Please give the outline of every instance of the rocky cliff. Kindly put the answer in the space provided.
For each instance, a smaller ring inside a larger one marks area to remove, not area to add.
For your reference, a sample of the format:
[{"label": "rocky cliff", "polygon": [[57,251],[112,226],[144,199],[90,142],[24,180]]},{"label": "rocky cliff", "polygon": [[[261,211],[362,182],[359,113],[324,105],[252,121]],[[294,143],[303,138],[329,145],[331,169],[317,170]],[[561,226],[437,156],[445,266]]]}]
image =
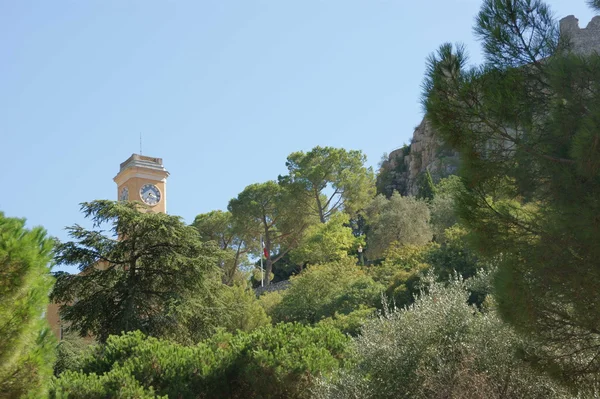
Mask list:
[{"label": "rocky cliff", "polygon": [[397,191],[403,195],[417,196],[427,172],[429,172],[434,182],[449,175],[456,173],[459,162],[458,153],[449,148],[437,137],[427,120],[423,119],[420,124],[416,127],[410,144],[391,152],[387,158],[382,163],[377,182],[378,191],[388,196]]}]

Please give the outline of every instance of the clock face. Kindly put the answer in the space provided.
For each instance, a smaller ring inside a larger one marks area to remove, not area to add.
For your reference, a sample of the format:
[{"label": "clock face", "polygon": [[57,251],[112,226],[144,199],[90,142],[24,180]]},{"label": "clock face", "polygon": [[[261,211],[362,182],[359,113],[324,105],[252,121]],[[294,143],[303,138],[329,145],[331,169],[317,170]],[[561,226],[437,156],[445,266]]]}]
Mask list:
[{"label": "clock face", "polygon": [[161,198],[161,194],[159,190],[155,185],[151,184],[146,184],[141,187],[140,192],[140,196],[143,202],[147,204],[152,206],[158,204]]},{"label": "clock face", "polygon": [[122,201],[127,201],[129,198],[129,194],[128,189],[127,187],[123,187],[119,195],[119,200]]}]

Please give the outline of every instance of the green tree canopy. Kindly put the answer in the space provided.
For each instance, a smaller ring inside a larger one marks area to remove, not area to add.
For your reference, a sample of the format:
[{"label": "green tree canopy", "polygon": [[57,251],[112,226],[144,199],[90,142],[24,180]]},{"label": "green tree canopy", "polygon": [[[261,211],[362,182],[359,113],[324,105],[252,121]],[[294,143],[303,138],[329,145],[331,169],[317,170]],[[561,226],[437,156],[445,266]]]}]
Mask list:
[{"label": "green tree canopy", "polygon": [[[255,255],[263,256],[260,240],[261,236],[264,243],[264,254],[266,258],[265,271],[266,276],[271,276],[273,265],[298,244],[303,232],[310,223],[305,211],[295,196],[286,188],[273,181],[249,185],[235,198],[229,202],[228,208],[231,213],[236,227],[244,239],[253,249]],[[269,278],[265,278],[265,283],[269,285]]]},{"label": "green tree canopy", "polygon": [[291,287],[282,293],[282,300],[270,310],[275,321],[296,321],[304,323],[315,323],[326,317],[330,317],[336,314],[347,314],[364,306],[370,308],[376,307],[384,287],[377,283],[358,266],[355,259],[348,258],[339,261],[326,263],[312,266],[300,274],[291,278]]},{"label": "green tree canopy", "polygon": [[427,256],[429,252],[438,246],[433,244],[428,246],[400,245],[396,243],[389,247],[384,254],[384,260],[379,264],[371,266],[368,271],[375,281],[383,285],[386,289],[386,294],[389,301],[398,307],[403,307],[413,302],[415,296],[421,287],[421,282],[422,274],[431,267],[427,262]]},{"label": "green tree canopy", "polygon": [[216,210],[206,213],[197,215],[192,225],[200,232],[200,238],[203,242],[214,241],[223,252],[221,267],[223,275],[223,281],[225,284],[232,285],[234,281],[238,267],[243,260],[243,257],[249,250],[244,241],[235,227],[232,215],[227,211]]},{"label": "green tree canopy", "polygon": [[54,353],[54,338],[43,315],[48,306],[48,294],[54,282],[49,272],[52,258],[53,242],[42,228],[25,229],[25,219],[8,218],[0,211],[0,329],[1,333],[0,348],[0,396],[8,398],[27,397],[43,397],[48,389],[48,383],[51,376]]},{"label": "green tree canopy", "polygon": [[351,216],[364,207],[375,194],[375,183],[373,171],[365,166],[366,156],[360,151],[318,146],[306,153],[301,151],[292,153],[288,156],[286,165],[290,174],[278,177],[282,184],[289,185],[308,208],[313,215],[318,216],[321,223],[325,223],[336,211],[343,210]]},{"label": "green tree canopy", "polygon": [[224,328],[228,331],[235,332],[238,330],[245,331],[251,331],[257,328],[270,324],[270,319],[252,289],[243,284],[236,284],[230,287],[224,287],[223,306],[225,315],[219,327]]},{"label": "green tree canopy", "polygon": [[380,194],[372,200],[365,210],[365,217],[367,221],[367,247],[369,259],[376,259],[382,257],[385,251],[394,243],[416,245],[423,245],[432,240],[432,233],[429,223],[430,213],[426,202],[412,197],[403,197],[396,192],[388,199]]},{"label": "green tree canopy", "polygon": [[291,251],[291,260],[300,265],[322,263],[344,259],[348,256],[349,251],[357,247],[361,243],[361,239],[354,236],[352,228],[348,227],[349,223],[349,217],[345,214],[340,213],[332,216],[325,224],[316,224],[308,227],[298,247]]},{"label": "green tree canopy", "polygon": [[[93,231],[77,225],[68,228],[69,234],[75,241],[58,244],[56,262],[62,265],[77,265],[82,272],[76,275],[63,273],[59,275],[51,298],[61,305],[61,317],[69,324],[69,328],[84,336],[91,334],[103,342],[112,334],[136,330],[155,336],[185,336],[186,314],[193,318],[205,317],[192,323],[195,330],[203,328],[207,331],[214,327],[210,309],[214,308],[221,284],[217,276],[218,250],[214,245],[202,243],[197,230],[184,224],[179,217],[159,213],[145,212],[139,203],[104,201],[82,203],[82,212],[93,221]],[[184,307],[192,304],[195,309],[183,311]],[[101,229],[108,224],[108,232]]]},{"label": "green tree canopy", "polygon": [[511,1],[485,0],[477,19],[474,31],[482,41],[486,56],[485,65],[468,68],[464,48],[445,44],[430,58],[424,89],[424,105],[429,119],[439,135],[461,153],[463,163],[461,174],[466,187],[458,200],[462,219],[475,238],[477,249],[488,255],[497,255],[501,260],[496,282],[501,313],[513,325],[539,339],[543,354],[537,362],[566,380],[596,380],[600,370],[600,236],[599,230],[600,196],[600,57],[596,51],[587,55],[571,54],[568,37],[560,35],[551,12],[542,1],[518,0]]}]

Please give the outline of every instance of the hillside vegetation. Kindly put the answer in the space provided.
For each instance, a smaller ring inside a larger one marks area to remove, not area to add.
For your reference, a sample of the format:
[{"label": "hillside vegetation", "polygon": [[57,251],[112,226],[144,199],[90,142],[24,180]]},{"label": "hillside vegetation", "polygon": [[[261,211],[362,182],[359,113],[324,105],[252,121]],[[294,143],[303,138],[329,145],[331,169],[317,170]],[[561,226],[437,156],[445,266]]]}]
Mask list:
[{"label": "hillside vegetation", "polygon": [[[50,240],[41,228],[25,229],[23,220],[0,217],[0,330],[0,397],[101,398],[493,398],[592,398],[600,396],[600,104],[600,55],[572,53],[568,36],[561,35],[548,7],[539,0],[484,0],[474,29],[485,50],[485,64],[469,66],[464,47],[444,43],[427,61],[422,100],[427,122],[449,149],[461,157],[457,174],[440,179],[424,174],[414,197],[388,191],[387,177],[368,168],[362,151],[320,146],[287,156],[287,174],[247,186],[222,209],[198,215],[190,226],[174,215],[145,212],[141,203],[96,200],[82,204],[81,209],[93,227],[69,226],[70,242]],[[55,342],[41,316],[49,300],[59,303],[66,329],[63,341]],[[80,274],[49,273],[53,264],[78,266]]]}]

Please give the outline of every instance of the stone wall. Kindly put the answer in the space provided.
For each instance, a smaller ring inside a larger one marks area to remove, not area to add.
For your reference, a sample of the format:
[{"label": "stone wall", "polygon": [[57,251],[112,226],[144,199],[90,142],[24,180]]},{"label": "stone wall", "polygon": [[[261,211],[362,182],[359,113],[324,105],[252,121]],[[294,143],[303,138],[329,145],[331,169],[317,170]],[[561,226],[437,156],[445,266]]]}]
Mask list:
[{"label": "stone wall", "polygon": [[254,291],[257,297],[258,297],[264,293],[285,290],[290,287],[291,283],[289,280],[284,280],[274,283],[272,283],[263,287],[260,287],[254,288]]},{"label": "stone wall", "polygon": [[570,42],[570,48],[574,53],[581,54],[589,54],[593,52],[597,52],[600,53],[600,16],[595,16],[588,24],[586,28],[580,28],[579,26],[578,19],[571,15],[560,20],[560,28],[561,34],[567,36]]}]

